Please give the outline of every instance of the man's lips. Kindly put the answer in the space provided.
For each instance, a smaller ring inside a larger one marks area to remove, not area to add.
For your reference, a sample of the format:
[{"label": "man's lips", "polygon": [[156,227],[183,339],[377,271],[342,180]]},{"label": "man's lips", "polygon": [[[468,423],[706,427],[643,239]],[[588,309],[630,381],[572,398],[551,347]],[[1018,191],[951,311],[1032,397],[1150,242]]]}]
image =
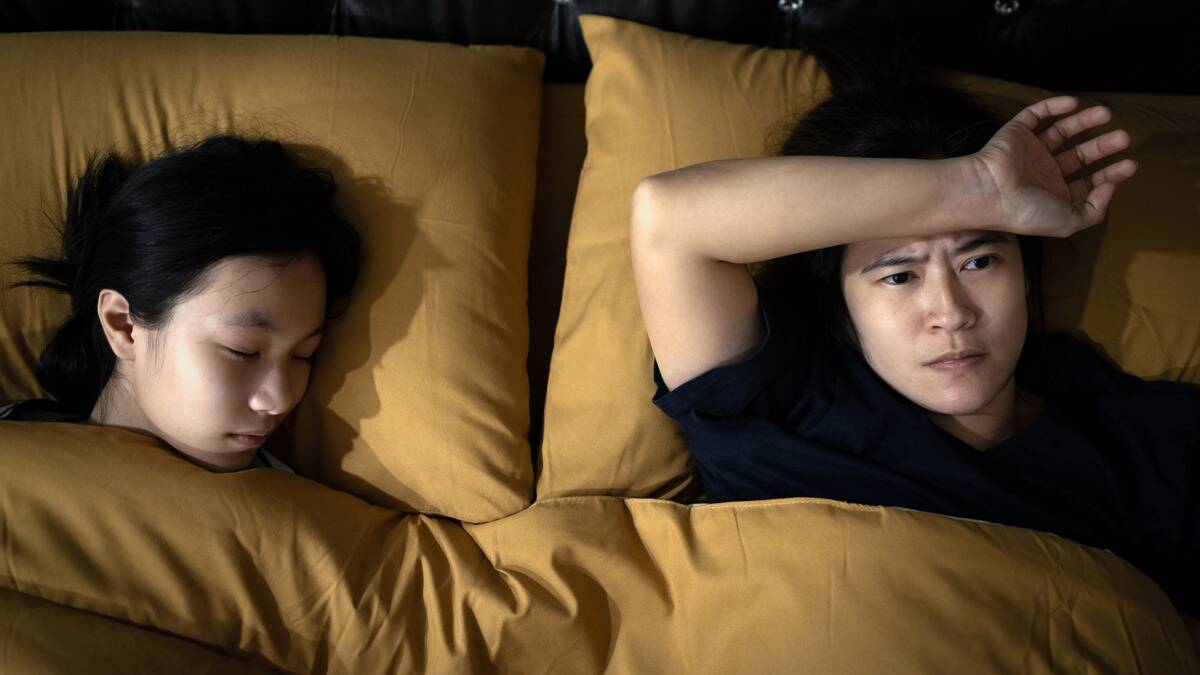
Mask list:
[{"label": "man's lips", "polygon": [[986,357],[986,353],[978,353],[976,354],[969,354],[959,358],[954,358],[944,359],[926,364],[926,366],[937,370],[957,371],[973,367],[979,363]]},{"label": "man's lips", "polygon": [[923,365],[933,365],[938,363],[955,361],[975,356],[982,356],[987,354],[980,350],[968,349],[966,350],[960,350],[953,352],[948,352],[941,355],[930,361],[924,363]]}]

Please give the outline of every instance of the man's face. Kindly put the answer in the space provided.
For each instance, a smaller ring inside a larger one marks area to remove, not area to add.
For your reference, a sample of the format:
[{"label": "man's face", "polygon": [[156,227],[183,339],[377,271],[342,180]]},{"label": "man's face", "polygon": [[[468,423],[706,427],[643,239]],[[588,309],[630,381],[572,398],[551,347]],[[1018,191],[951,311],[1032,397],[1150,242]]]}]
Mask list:
[{"label": "man's face", "polygon": [[[931,412],[949,415],[974,413],[990,403],[1012,378],[1025,339],[1028,321],[1022,255],[1015,235],[991,231],[971,230],[924,238],[901,238],[849,243],[843,259],[842,282],[847,306],[867,363],[893,389]],[[943,355],[963,351],[980,354],[957,362],[934,364]]]}]

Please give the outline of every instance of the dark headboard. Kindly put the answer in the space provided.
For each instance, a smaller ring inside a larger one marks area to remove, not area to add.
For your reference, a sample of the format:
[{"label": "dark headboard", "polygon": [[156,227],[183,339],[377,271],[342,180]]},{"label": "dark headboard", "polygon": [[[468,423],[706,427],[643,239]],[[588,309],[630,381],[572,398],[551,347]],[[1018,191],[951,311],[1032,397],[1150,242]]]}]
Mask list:
[{"label": "dark headboard", "polygon": [[516,44],[535,47],[547,53],[547,81],[584,81],[591,66],[577,21],[580,14],[595,13],[628,19],[692,35],[755,45],[843,51],[888,49],[895,34],[911,43],[922,62],[1058,89],[1143,91],[1200,95],[1200,0],[794,0],[0,0],[0,32],[54,30],[173,30],[206,32],[358,35],[468,43]]}]

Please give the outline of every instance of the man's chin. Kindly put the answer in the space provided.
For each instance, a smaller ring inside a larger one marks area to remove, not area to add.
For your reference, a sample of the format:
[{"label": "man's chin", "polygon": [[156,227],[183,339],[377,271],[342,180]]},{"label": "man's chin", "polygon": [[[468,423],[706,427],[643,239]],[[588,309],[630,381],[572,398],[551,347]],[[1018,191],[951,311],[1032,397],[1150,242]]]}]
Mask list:
[{"label": "man's chin", "polygon": [[916,401],[920,406],[931,413],[948,416],[960,416],[974,414],[986,407],[993,397],[985,395],[977,390],[966,392],[955,392],[943,397],[922,401]]}]

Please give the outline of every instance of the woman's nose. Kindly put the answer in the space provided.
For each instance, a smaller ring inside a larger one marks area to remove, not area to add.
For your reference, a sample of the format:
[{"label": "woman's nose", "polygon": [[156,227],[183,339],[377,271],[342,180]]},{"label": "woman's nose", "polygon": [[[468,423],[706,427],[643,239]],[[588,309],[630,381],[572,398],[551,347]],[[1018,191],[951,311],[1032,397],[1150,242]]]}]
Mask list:
[{"label": "woman's nose", "polygon": [[933,280],[926,284],[928,321],[929,327],[952,331],[962,330],[971,327],[977,318],[977,312],[965,288],[956,277],[952,277]]},{"label": "woman's nose", "polygon": [[295,401],[298,397],[292,385],[292,378],[287,366],[277,366],[271,368],[263,377],[251,398],[250,407],[257,412],[275,415],[280,415],[290,410]]}]

